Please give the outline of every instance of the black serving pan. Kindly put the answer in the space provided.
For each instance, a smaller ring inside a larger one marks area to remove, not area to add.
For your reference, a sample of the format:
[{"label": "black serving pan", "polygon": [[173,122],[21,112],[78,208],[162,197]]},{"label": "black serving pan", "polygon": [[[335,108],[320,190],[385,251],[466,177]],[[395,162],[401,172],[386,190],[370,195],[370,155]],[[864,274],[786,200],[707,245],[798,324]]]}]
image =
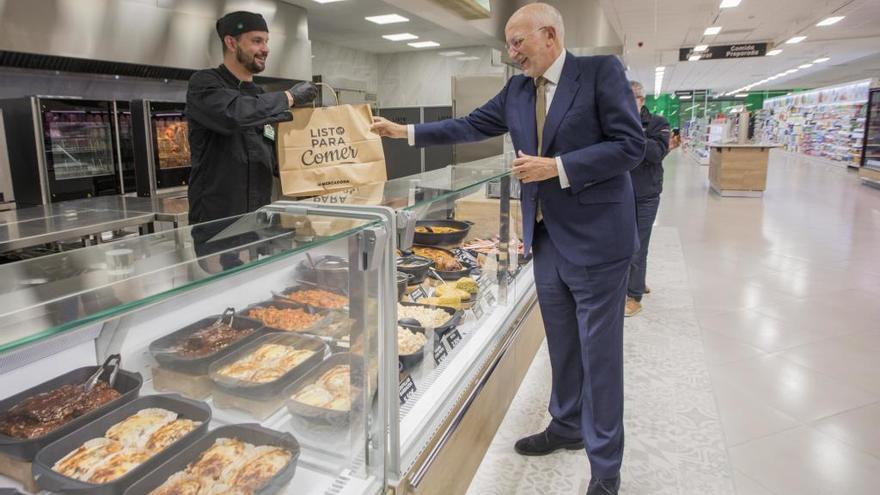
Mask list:
[{"label": "black serving pan", "polygon": [[[397,270],[412,276],[412,279],[409,281],[410,285],[421,284],[429,274],[430,269],[435,266],[434,260],[412,255],[398,257],[396,261]],[[406,266],[408,264],[413,266]]]},{"label": "black serving pan", "polygon": [[[116,409],[47,446],[38,453],[33,464],[33,473],[38,485],[45,490],[64,493],[88,495],[109,495],[122,494],[128,486],[162,464],[206,433],[212,416],[210,407],[205,403],[184,398],[176,394],[164,394],[141,397]],[[116,480],[103,484],[96,484],[80,481],[63,475],[51,469],[56,462],[91,439],[102,437],[113,426],[145,408],[161,408],[177,413],[178,417],[202,422],[197,428]]]},{"label": "black serving pan", "polygon": [[349,268],[348,260],[341,257],[330,255],[325,255],[313,260],[311,258],[302,260],[297,266],[296,270],[297,278],[302,281],[314,283],[322,287],[327,287],[342,290],[347,290],[349,283]]},{"label": "black serving pan", "polygon": [[[400,302],[399,304],[406,306],[418,306],[433,309],[439,309],[445,311],[450,315],[450,319],[443,325],[434,328],[435,335],[439,335],[448,332],[459,324],[463,316],[463,311],[447,306],[435,306],[409,302]],[[426,327],[411,324],[398,322],[399,325],[410,329],[412,330],[424,332]]]},{"label": "black serving pan", "polygon": [[302,303],[292,300],[288,296],[296,292],[306,290],[322,290],[346,297],[348,300],[348,294],[343,290],[317,286],[302,285],[286,288],[280,293],[274,295],[275,299],[302,307],[313,308],[320,311],[345,311],[348,307],[348,303],[341,308],[331,308]]},{"label": "black serving pan", "polygon": [[[327,424],[332,424],[342,426],[348,424],[350,415],[359,410],[360,396],[364,386],[360,382],[363,373],[359,358],[353,358],[352,353],[338,353],[332,355],[294,383],[284,391],[287,408],[292,415]],[[351,401],[352,407],[351,411],[336,410],[318,407],[302,403],[291,398],[295,394],[308,385],[315,383],[323,374],[335,366],[345,364],[350,365],[351,388],[349,392],[354,394]]]},{"label": "black serving pan", "polygon": [[[47,434],[33,439],[19,439],[0,434],[0,452],[13,458],[31,462],[40,449],[98,417],[119,406],[137,398],[143,382],[141,374],[124,370],[119,368],[113,388],[120,393],[120,397],[84,415],[77,418]],[[68,384],[84,383],[98,370],[99,366],[90,366],[76,369],[0,401],[0,410],[3,414],[17,404],[35,395],[53,390]]]},{"label": "black serving pan", "polygon": [[[321,362],[329,351],[327,344],[320,339],[316,337],[287,332],[282,334],[275,333],[263,336],[255,340],[248,345],[236,351],[213,363],[209,370],[209,377],[216,386],[224,391],[237,396],[258,400],[274,400],[283,389],[301,377]],[[222,376],[217,372],[223,367],[245,357],[255,351],[264,344],[276,344],[287,345],[300,349],[307,349],[315,351],[309,358],[274,381],[265,383],[254,383]]]},{"label": "black serving pan", "polygon": [[233,328],[239,329],[246,328],[253,328],[254,332],[209,355],[198,357],[185,357],[175,351],[176,347],[190,335],[214,323],[221,315],[215,315],[207,317],[184,327],[150,343],[149,350],[151,354],[162,367],[167,369],[195,375],[207,375],[210,364],[220,358],[240,348],[263,334],[263,324],[259,320],[248,318],[242,315],[236,314],[232,323]]},{"label": "black serving pan", "polygon": [[406,289],[413,277],[412,275],[401,271],[397,271],[396,274],[397,291],[398,301],[402,298],[405,293]]},{"label": "black serving pan", "polygon": [[272,446],[285,448],[292,453],[292,457],[288,464],[283,468],[261,488],[256,491],[254,495],[273,495],[278,493],[293,479],[298,459],[301,452],[299,443],[290,433],[283,433],[268,429],[257,424],[250,423],[222,426],[209,432],[156,468],[151,472],[125,490],[124,495],[147,495],[160,486],[172,476],[178,472],[185,470],[188,465],[196,461],[203,452],[212,446],[218,438],[233,438],[257,446]]},{"label": "black serving pan", "polygon": [[421,227],[425,227],[429,230],[433,227],[445,227],[457,229],[455,232],[448,233],[424,232],[415,232],[413,239],[414,244],[435,246],[440,245],[460,245],[469,232],[470,229],[473,224],[469,222],[450,220],[425,220],[416,222],[416,228]]},{"label": "black serving pan", "polygon": [[419,247],[429,248],[446,252],[450,256],[456,259],[463,268],[459,270],[449,271],[441,270],[435,267],[434,270],[441,279],[448,281],[457,280],[464,277],[469,276],[473,267],[464,262],[455,255],[452,251],[434,246],[413,245],[414,248]]},{"label": "black serving pan", "polygon": [[270,326],[258,318],[252,318],[263,326],[265,331],[270,332],[278,332],[298,334],[322,335],[321,329],[326,326],[333,320],[332,316],[335,310],[321,310],[308,306],[298,304],[283,298],[278,298],[253,304],[241,312],[242,315],[248,315],[250,310],[256,308],[266,308],[272,306],[281,309],[300,309],[308,313],[321,315],[322,319],[319,320],[311,326],[299,331],[287,330]]},{"label": "black serving pan", "polygon": [[[427,340],[416,352],[409,354],[399,354],[399,360],[404,370],[405,369],[409,369],[421,362],[423,358],[425,345],[427,345]],[[413,332],[425,334],[425,328],[419,327],[400,325],[400,326]]]}]

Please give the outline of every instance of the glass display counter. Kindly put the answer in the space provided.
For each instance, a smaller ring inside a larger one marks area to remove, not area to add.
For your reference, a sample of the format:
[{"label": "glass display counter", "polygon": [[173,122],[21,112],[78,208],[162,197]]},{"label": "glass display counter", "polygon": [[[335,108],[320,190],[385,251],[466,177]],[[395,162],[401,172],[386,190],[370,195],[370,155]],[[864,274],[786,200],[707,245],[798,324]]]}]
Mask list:
[{"label": "glass display counter", "polygon": [[[485,391],[503,382],[507,395],[493,395],[496,421],[480,421],[484,431],[494,431],[540,340],[540,328],[530,330],[528,345],[521,345],[524,322],[534,320],[534,285],[528,258],[521,254],[519,208],[509,195],[511,181],[507,164],[499,157],[296,202],[280,201],[249,214],[0,266],[0,485],[28,490],[93,487],[59,473],[64,451],[106,433],[111,425],[141,404],[169,401],[209,412],[208,425],[136,465],[121,478],[130,493],[148,493],[184,469],[219,438],[232,437],[255,447],[273,445],[291,454],[272,471],[273,493],[427,493],[442,486],[431,480]],[[122,361],[118,379],[137,391],[120,390],[121,398],[83,413],[36,439],[14,438],[25,400],[67,382],[79,387],[85,374],[115,355]],[[504,375],[505,359],[516,354],[520,359],[514,374]],[[488,182],[502,192],[493,199],[486,192]],[[470,442],[472,453],[486,447]]]}]

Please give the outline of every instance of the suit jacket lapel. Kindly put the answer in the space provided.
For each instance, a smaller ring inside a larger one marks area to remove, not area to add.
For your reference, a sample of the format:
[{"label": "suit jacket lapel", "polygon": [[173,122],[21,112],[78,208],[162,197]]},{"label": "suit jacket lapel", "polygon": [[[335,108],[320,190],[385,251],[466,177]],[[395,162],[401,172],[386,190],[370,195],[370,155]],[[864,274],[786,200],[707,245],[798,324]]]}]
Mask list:
[{"label": "suit jacket lapel", "polygon": [[[546,152],[552,143],[558,129],[565,115],[569,109],[580,87],[577,80],[580,74],[576,67],[576,62],[574,56],[567,52],[559,83],[557,86],[545,123],[543,131],[541,156],[545,156]],[[534,105],[532,105],[532,120],[534,123]]]}]

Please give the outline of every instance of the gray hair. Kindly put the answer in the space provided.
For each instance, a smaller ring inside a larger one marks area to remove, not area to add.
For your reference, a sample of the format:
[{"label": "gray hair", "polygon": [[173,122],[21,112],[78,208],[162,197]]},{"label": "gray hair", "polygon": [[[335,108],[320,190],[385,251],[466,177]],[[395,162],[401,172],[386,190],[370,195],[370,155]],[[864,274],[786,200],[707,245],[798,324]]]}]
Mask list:
[{"label": "gray hair", "polygon": [[645,98],[645,94],[643,85],[639,82],[631,79],[630,84],[633,92],[636,98]]},{"label": "gray hair", "polygon": [[564,44],[564,25],[562,16],[558,9],[548,4],[537,2],[526,6],[529,12],[529,16],[535,23],[539,27],[545,27],[549,26],[554,28],[557,34],[560,44]]}]

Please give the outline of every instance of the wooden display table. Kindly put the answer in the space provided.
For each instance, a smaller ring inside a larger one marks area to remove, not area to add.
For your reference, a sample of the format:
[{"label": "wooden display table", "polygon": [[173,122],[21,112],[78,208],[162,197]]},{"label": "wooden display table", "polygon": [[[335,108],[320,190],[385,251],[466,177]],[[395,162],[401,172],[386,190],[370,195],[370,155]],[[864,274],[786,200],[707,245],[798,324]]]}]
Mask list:
[{"label": "wooden display table", "polygon": [[766,184],[769,150],[779,145],[768,144],[710,144],[709,182],[711,189],[723,197],[762,197]]}]

